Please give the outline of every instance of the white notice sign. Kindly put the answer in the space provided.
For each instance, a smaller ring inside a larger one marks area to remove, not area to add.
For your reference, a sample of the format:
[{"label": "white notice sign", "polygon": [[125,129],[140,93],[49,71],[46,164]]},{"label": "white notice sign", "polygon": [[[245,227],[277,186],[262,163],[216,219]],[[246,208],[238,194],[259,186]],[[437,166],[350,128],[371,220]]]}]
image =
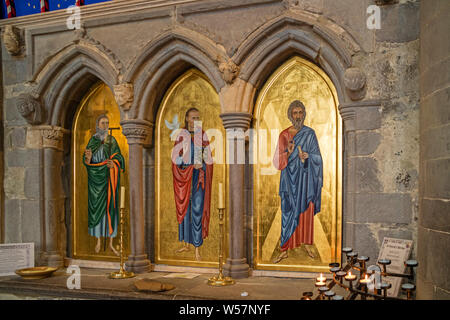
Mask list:
[{"label": "white notice sign", "polygon": [[[386,267],[387,272],[396,273],[405,273],[405,267],[404,262],[407,261],[410,255],[412,248],[413,240],[407,240],[391,238],[386,238],[385,236],[379,255],[378,260],[385,259],[391,260],[391,264]],[[387,292],[387,296],[394,297],[398,296],[401,284],[404,278],[394,277],[383,277],[383,281],[391,284],[392,286]]]},{"label": "white notice sign", "polygon": [[34,267],[34,243],[17,243],[15,244],[0,244],[0,276],[16,275],[14,271],[18,269],[29,268]]}]

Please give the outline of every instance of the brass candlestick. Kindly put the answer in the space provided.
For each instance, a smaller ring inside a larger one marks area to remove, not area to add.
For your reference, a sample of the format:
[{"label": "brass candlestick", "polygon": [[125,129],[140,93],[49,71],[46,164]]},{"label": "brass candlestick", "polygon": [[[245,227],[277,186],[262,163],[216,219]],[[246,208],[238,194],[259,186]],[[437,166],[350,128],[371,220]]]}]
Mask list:
[{"label": "brass candlestick", "polygon": [[120,270],[117,272],[112,272],[109,276],[109,278],[114,279],[123,279],[135,277],[135,275],[133,272],[125,271],[124,267],[123,236],[124,219],[123,215],[124,211],[124,208],[120,208]]},{"label": "brass candlestick", "polygon": [[224,224],[223,220],[224,214],[224,208],[218,208],[219,212],[219,227],[220,231],[219,252],[219,272],[218,276],[213,277],[208,280],[208,284],[212,286],[222,286],[231,285],[235,283],[235,281],[230,277],[224,277],[223,274],[223,269],[222,265],[223,261],[223,253],[224,231]]}]

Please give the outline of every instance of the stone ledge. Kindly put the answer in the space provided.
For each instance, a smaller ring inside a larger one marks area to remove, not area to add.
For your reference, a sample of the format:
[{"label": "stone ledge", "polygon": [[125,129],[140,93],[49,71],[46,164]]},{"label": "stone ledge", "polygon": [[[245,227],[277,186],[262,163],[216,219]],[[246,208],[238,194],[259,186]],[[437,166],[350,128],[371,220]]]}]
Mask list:
[{"label": "stone ledge", "polygon": [[[63,268],[54,273],[53,277],[37,280],[25,280],[17,276],[0,277],[0,293],[14,294],[24,296],[31,295],[51,298],[68,299],[137,300],[259,300],[299,300],[303,291],[314,291],[314,279],[302,279],[271,277],[263,276],[236,280],[236,284],[231,286],[218,288],[207,285],[207,280],[215,274],[201,274],[194,279],[168,278],[163,277],[168,272],[154,272],[138,275],[134,278],[129,279],[115,280],[106,277],[112,270],[90,269],[81,269],[81,290],[71,290],[67,288],[66,283],[69,276]],[[152,279],[162,283],[169,283],[174,285],[175,289],[169,291],[157,293],[146,293],[137,291],[132,284],[138,279]],[[335,287],[337,294],[345,295],[345,290]],[[248,297],[242,297],[241,292],[248,292]],[[279,296],[279,292],[283,292],[283,296]]]}]

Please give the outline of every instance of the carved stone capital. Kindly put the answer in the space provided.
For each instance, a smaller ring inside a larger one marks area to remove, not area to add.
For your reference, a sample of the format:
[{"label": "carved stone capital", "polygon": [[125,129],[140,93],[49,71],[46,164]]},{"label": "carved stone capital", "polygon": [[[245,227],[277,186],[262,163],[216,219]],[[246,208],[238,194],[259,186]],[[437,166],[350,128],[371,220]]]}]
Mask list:
[{"label": "carved stone capital", "polygon": [[341,110],[340,114],[344,122],[347,121],[354,120],[356,116],[356,112],[354,108],[349,107],[347,108],[343,107],[339,110]]},{"label": "carved stone capital", "polygon": [[216,60],[218,64],[219,70],[222,74],[222,77],[224,81],[228,84],[232,84],[238,75],[240,70],[239,66],[236,65],[231,59],[218,56],[217,60]]},{"label": "carved stone capital", "polygon": [[153,128],[153,124],[144,120],[134,119],[132,120],[125,120],[120,123],[122,127],[122,132],[126,137],[129,145],[134,144],[140,144],[146,146],[150,146],[151,144]]},{"label": "carved stone capital", "polygon": [[7,25],[4,30],[2,38],[4,44],[6,49],[12,56],[16,56],[20,54],[22,50],[22,43],[20,35],[20,30],[17,28],[11,25]]},{"label": "carved stone capital", "polygon": [[132,83],[122,83],[124,84],[115,85],[114,88],[114,92],[116,101],[121,109],[125,111],[127,111],[130,109],[134,99],[134,87]]},{"label": "carved stone capital", "polygon": [[381,118],[380,114],[379,109],[381,105],[381,101],[377,100],[369,100],[365,101],[360,101],[345,103],[339,105],[338,109],[344,123],[344,131],[346,132],[356,130],[369,130],[378,129],[381,124]]},{"label": "carved stone capital", "polygon": [[33,149],[50,148],[62,151],[64,150],[64,135],[69,133],[69,130],[60,127],[54,126],[45,125],[41,126],[32,126],[27,129],[26,146],[29,148]]},{"label": "carved stone capital", "polygon": [[44,112],[43,107],[41,103],[38,98],[33,95],[28,93],[24,93],[19,96],[17,100],[16,107],[18,111],[25,120],[30,124],[34,125],[42,123],[44,116]]},{"label": "carved stone capital", "polygon": [[351,67],[346,70],[344,76],[344,83],[348,94],[353,101],[357,100],[361,100],[365,97],[366,91],[366,76],[359,68]]},{"label": "carved stone capital", "polygon": [[238,112],[234,112],[236,113],[225,113],[220,115],[221,118],[225,129],[240,129],[245,131],[246,130],[250,127],[250,124],[252,119],[252,115],[248,113]]}]

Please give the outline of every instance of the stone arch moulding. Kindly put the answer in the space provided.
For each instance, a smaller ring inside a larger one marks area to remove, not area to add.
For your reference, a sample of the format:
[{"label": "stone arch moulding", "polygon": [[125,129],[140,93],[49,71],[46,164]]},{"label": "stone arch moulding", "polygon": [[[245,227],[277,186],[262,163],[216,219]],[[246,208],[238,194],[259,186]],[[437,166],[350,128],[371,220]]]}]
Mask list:
[{"label": "stone arch moulding", "polygon": [[[292,10],[262,25],[247,36],[246,40],[238,47],[231,58],[234,63],[240,67],[240,73],[234,83],[220,92],[227,101],[231,101],[230,112],[238,112],[242,115],[249,116],[253,114],[257,94],[272,73],[281,65],[290,58],[294,56],[300,56],[318,65],[330,78],[336,90],[340,114],[342,121],[342,184],[342,245],[358,248],[361,241],[354,231],[352,223],[357,215],[362,214],[355,211],[355,203],[354,186],[359,174],[355,167],[351,165],[353,158],[357,156],[355,145],[355,130],[369,130],[379,128],[381,122],[380,105],[380,100],[364,100],[367,89],[366,76],[363,71],[353,64],[353,56],[360,52],[361,48],[349,33],[340,26],[315,14]],[[369,116],[371,121],[366,121]]]},{"label": "stone arch moulding", "polygon": [[[316,63],[325,71],[333,82],[337,90],[340,103],[352,101],[344,85],[344,77],[346,70],[352,66],[352,56],[361,49],[352,36],[341,27],[328,20],[321,19],[316,15],[298,11],[289,11],[289,12],[267,22],[251,33],[233,54],[232,61],[240,67],[239,79],[245,83],[259,90],[273,70],[294,55],[300,55]],[[241,112],[252,113],[253,103],[246,103],[241,105]],[[242,100],[253,102],[255,94],[251,89],[240,90],[253,96]]]},{"label": "stone arch moulding", "polygon": [[27,145],[31,148],[39,149],[39,162],[53,165],[39,167],[39,182],[42,191],[40,196],[41,236],[42,249],[40,255],[40,263],[47,265],[62,266],[66,249],[60,240],[67,239],[64,227],[68,196],[70,191],[64,180],[66,158],[70,151],[67,138],[71,132],[71,120],[82,98],[89,89],[98,81],[102,81],[112,89],[120,82],[120,63],[100,44],[92,40],[82,38],[65,47],[45,61],[27,84],[27,88],[19,100],[17,106],[18,110],[31,126],[27,130]]},{"label": "stone arch moulding", "polygon": [[41,100],[43,110],[46,115],[44,123],[51,125],[69,128],[70,124],[66,123],[66,119],[68,110],[68,104],[74,101],[78,101],[94,82],[101,80],[114,91],[114,86],[118,84],[120,80],[120,70],[110,56],[98,47],[85,41],[81,41],[67,46],[51,57],[35,74],[32,79],[30,89],[30,95]]},{"label": "stone arch moulding", "polygon": [[229,60],[224,49],[202,34],[186,28],[177,26],[151,41],[135,58],[124,77],[123,81],[133,83],[135,98],[128,115],[130,117],[154,122],[157,106],[161,101],[165,91],[176,78],[192,67],[199,69],[209,80],[218,92],[226,85],[218,66],[221,62]]}]

